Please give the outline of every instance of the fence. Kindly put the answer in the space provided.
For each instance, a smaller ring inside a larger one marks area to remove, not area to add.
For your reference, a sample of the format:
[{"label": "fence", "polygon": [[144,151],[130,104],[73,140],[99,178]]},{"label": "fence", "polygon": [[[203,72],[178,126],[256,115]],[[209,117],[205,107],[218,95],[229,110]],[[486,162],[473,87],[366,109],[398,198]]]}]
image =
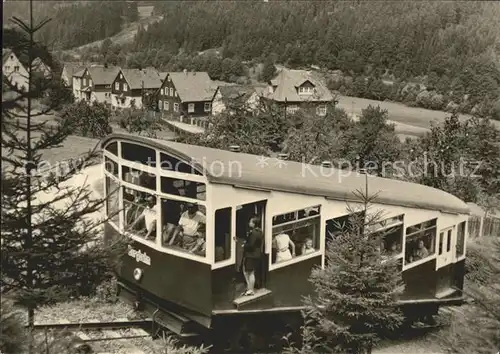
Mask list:
[{"label": "fence", "polygon": [[500,218],[490,217],[471,216],[469,219],[469,238],[475,238],[485,236],[495,236],[500,237]]}]

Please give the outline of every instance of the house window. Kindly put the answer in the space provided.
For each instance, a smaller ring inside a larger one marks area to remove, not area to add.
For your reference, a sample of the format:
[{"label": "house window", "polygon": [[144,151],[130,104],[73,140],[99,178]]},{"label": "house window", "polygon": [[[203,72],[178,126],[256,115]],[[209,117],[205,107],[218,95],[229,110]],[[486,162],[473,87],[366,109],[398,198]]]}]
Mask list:
[{"label": "house window", "polygon": [[159,110],[162,110],[163,106],[163,104],[161,100],[158,101],[158,106]]},{"label": "house window", "polygon": [[120,90],[120,86],[119,82],[116,82],[115,85],[115,90]]},{"label": "house window", "polygon": [[204,105],[204,112],[210,112],[211,110],[211,103],[209,102],[205,102]]},{"label": "house window", "polygon": [[175,97],[178,97],[178,92],[176,90],[175,95]]},{"label": "house window", "polygon": [[164,95],[164,88],[161,88],[160,93],[161,91],[161,95]]},{"label": "house window", "polygon": [[194,113],[195,109],[195,107],[194,103],[189,103],[188,106],[188,113]]},{"label": "house window", "polygon": [[93,82],[91,78],[89,81],[89,86],[92,86],[93,84]]},{"label": "house window", "polygon": [[20,70],[19,67],[20,66],[14,66],[14,71],[18,72]]},{"label": "house window", "polygon": [[175,95],[172,93],[174,92],[172,87],[171,89],[170,87],[170,96],[171,96]]},{"label": "house window", "polygon": [[297,257],[300,257],[315,253],[320,250],[320,205],[274,216],[272,223],[272,233],[273,237],[272,244],[272,264],[285,263]]},{"label": "house window", "polygon": [[174,112],[178,112],[179,110],[179,104],[177,103],[175,103],[173,104]]},{"label": "house window", "polygon": [[125,82],[123,85],[123,90],[126,91],[128,90],[128,86]]},{"label": "house window", "polygon": [[289,105],[290,106],[287,106],[286,110],[288,111],[286,112],[292,114],[297,112],[299,108],[298,107],[297,105]]},{"label": "house window", "polygon": [[325,116],[327,112],[327,110],[326,105],[321,105],[316,108],[316,114],[320,116]]},{"label": "house window", "polygon": [[164,107],[163,107],[165,111],[169,111],[169,103],[168,101],[164,101]]},{"label": "house window", "polygon": [[299,87],[299,94],[312,94],[314,92],[314,88],[312,87]]},{"label": "house window", "polygon": [[122,73],[121,72],[119,78],[122,79],[123,77]]},{"label": "house window", "polygon": [[405,264],[409,264],[419,260],[427,258],[435,254],[436,228],[436,224],[437,218],[423,223],[411,226],[406,229],[406,239]]},{"label": "house window", "polygon": [[5,69],[6,67],[6,71],[10,71],[10,66],[6,66]]}]

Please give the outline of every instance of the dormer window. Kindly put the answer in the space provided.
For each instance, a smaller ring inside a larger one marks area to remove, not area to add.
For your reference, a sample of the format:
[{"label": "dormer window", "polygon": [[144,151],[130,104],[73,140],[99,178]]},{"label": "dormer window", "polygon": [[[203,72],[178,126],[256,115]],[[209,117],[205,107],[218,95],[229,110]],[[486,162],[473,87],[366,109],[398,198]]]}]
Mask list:
[{"label": "dormer window", "polygon": [[313,94],[314,92],[314,87],[306,86],[302,86],[298,88],[298,93],[301,94],[305,94],[305,95],[309,94]]}]

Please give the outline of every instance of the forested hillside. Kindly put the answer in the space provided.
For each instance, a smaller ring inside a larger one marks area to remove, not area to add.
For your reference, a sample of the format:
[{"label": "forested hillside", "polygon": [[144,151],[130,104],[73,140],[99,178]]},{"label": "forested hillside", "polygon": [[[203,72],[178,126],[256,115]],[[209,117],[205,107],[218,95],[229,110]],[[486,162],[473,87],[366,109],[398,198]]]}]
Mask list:
[{"label": "forested hillside", "polygon": [[[38,23],[47,18],[51,18],[50,22],[41,29],[37,39],[50,48],[59,49],[66,49],[109,37],[119,32],[124,23],[138,21],[137,2],[119,1],[74,1],[70,2],[52,1],[33,1],[34,20]],[[29,1],[6,1],[3,8],[3,16],[4,24],[9,25],[8,20],[14,16],[27,20],[29,13]]]},{"label": "forested hillside", "polygon": [[[246,2],[207,1],[199,2],[164,2],[155,3],[155,13],[164,15],[164,20],[137,34],[134,50],[141,53],[145,65],[152,65],[156,57],[168,58],[182,51],[192,53],[220,47],[222,56],[245,61],[254,60],[262,62],[267,59],[294,67],[314,65],[333,70],[340,69],[349,79],[344,88],[351,94],[373,98],[366,92],[368,79],[388,78],[392,81],[417,81],[425,85],[430,93],[451,97],[437,97],[437,104],[433,104],[432,97],[422,97],[423,105],[416,102],[417,91],[410,101],[418,105],[441,110],[449,102],[465,105],[464,110],[469,111],[476,105],[484,102],[491,107],[498,98],[500,83],[500,4],[493,2],[374,2],[345,1],[303,2],[292,1]],[[382,93],[378,99],[391,98]],[[357,87],[351,83],[358,79]]]}]

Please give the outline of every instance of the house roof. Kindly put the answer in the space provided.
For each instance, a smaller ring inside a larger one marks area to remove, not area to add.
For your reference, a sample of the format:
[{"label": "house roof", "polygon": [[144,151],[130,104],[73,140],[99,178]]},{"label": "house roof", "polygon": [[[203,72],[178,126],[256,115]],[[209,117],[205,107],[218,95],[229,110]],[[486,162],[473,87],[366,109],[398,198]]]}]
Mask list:
[{"label": "house roof", "polygon": [[70,77],[74,76],[74,74],[85,69],[85,66],[77,63],[65,63],[63,69],[64,70],[65,68],[67,73]]},{"label": "house roof", "polygon": [[[123,74],[125,79],[128,83],[131,89],[142,89],[140,88],[149,89],[159,89],[162,84],[160,73],[153,68],[148,68],[144,69],[122,69],[117,72],[117,74],[121,71]],[[114,81],[117,75],[115,75]]]},{"label": "house roof", "polygon": [[98,66],[94,66],[89,68],[88,69],[94,85],[111,85],[116,77],[121,68],[117,67],[110,67]]},{"label": "house roof", "polygon": [[222,97],[222,101],[231,101],[240,100],[245,101],[249,99],[254,92],[258,94],[263,91],[265,87],[253,85],[229,85],[225,86],[219,86],[218,89]]},{"label": "house roof", "polygon": [[84,68],[80,70],[73,74],[74,77],[82,77],[84,74],[86,69],[84,66]]},{"label": "house roof", "polygon": [[49,66],[44,63],[41,58],[37,57],[32,62],[32,67],[34,71],[43,71],[47,70],[49,71],[51,70]]},{"label": "house roof", "polygon": [[210,101],[212,100],[217,88],[213,84],[207,72],[170,72],[169,75],[177,91],[178,95],[182,102],[191,102]]},{"label": "house roof", "polygon": [[[282,69],[280,73],[275,78],[271,80],[271,84],[276,87],[273,93],[266,92],[265,97],[280,102],[285,102],[285,100],[291,102],[327,102],[333,100],[333,96],[327,87],[322,77],[318,73],[310,71],[300,70]],[[307,81],[311,82],[315,87],[315,92],[311,95],[298,95],[298,87],[302,85]]]},{"label": "house roof", "polygon": [[2,63],[3,65],[12,53],[13,55],[13,51],[11,49],[7,48],[3,49],[2,50]]},{"label": "house roof", "polygon": [[[352,192],[364,189],[367,177],[370,194],[377,192],[376,203],[423,209],[435,210],[452,213],[469,214],[469,207],[460,199],[444,191],[418,184],[385,178],[364,175],[353,172],[349,174],[342,170],[289,161],[284,164],[277,164],[273,161],[262,160],[261,156],[215,149],[126,134],[112,134],[100,141],[103,147],[109,142],[116,139],[122,139],[153,147],[162,150],[187,163],[191,164],[206,176],[209,182],[263,190],[277,191],[316,196],[345,201],[356,201]],[[206,166],[218,166],[216,170],[212,172],[212,168],[205,169]]]}]

